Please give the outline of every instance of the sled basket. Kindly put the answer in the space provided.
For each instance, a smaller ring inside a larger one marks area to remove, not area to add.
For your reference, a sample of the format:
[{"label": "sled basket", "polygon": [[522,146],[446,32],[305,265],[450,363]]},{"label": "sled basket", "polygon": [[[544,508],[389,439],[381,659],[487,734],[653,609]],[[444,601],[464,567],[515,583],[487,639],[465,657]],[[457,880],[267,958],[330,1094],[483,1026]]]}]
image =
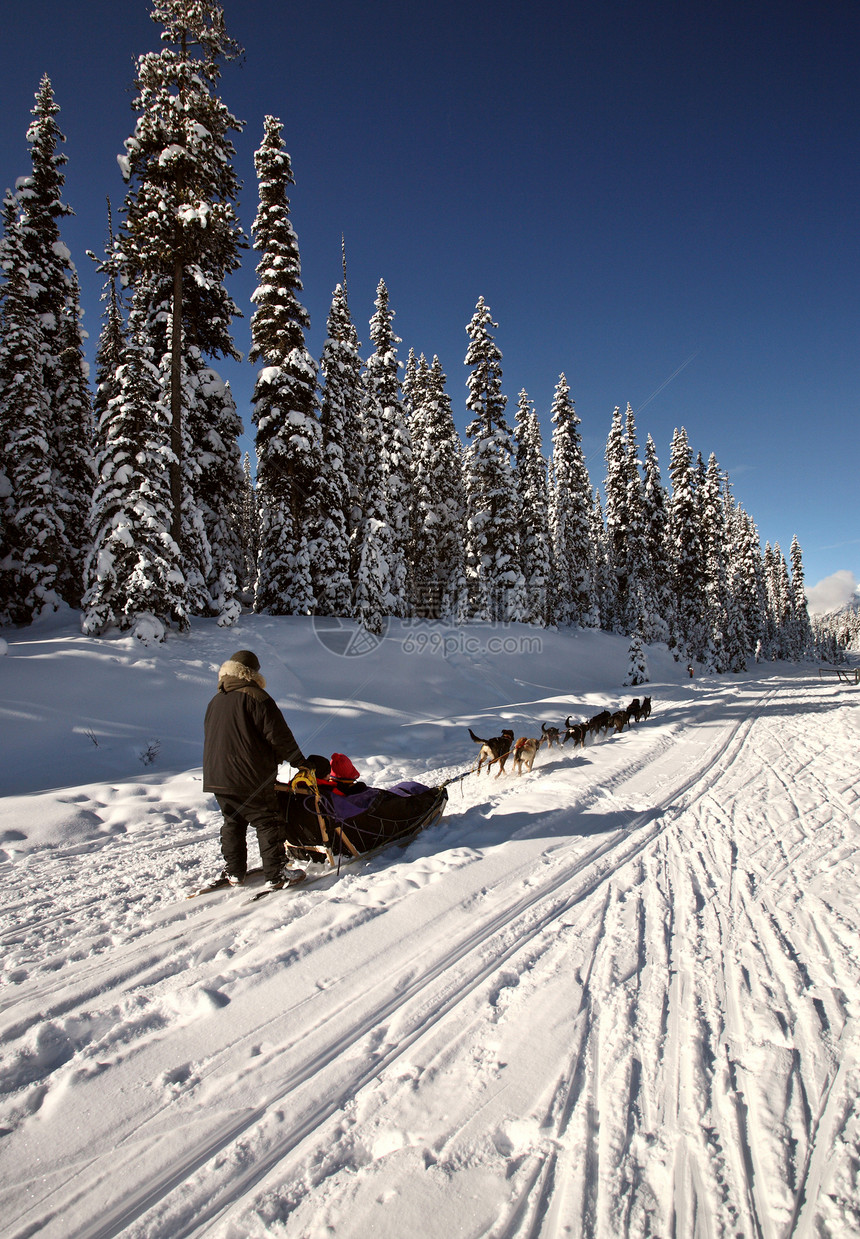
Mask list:
[{"label": "sled basket", "polygon": [[291,856],[300,861],[322,861],[334,867],[340,859],[354,859],[395,842],[406,840],[440,819],[449,797],[444,787],[429,788],[421,784],[409,782],[400,783],[387,790],[370,788],[348,795],[334,795],[328,787],[320,786],[312,771],[302,771],[288,784],[276,783],[275,788],[280,812],[284,822],[284,840]]}]

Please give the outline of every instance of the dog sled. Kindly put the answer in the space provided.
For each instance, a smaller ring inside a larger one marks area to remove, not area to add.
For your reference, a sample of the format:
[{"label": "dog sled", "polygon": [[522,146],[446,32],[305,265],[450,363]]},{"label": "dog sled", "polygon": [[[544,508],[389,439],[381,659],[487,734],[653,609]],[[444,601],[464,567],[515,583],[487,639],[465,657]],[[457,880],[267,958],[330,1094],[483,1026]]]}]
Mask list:
[{"label": "dog sled", "polygon": [[448,799],[446,787],[430,787],[414,782],[401,782],[388,789],[368,788],[338,795],[319,783],[313,770],[305,770],[296,775],[289,784],[275,784],[280,812],[285,824],[285,841],[289,855],[300,862],[325,864],[332,867],[355,860],[395,843],[404,842],[441,819]]}]

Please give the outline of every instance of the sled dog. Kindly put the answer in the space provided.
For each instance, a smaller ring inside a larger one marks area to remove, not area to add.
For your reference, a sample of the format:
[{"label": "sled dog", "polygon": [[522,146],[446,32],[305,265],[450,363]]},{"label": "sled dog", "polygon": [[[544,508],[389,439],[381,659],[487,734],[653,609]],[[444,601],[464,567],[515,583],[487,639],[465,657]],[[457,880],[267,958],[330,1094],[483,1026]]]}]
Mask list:
[{"label": "sled dog", "polygon": [[584,722],[582,723],[571,723],[571,716],[568,716],[565,724],[565,733],[561,743],[566,744],[569,740],[573,740],[574,747],[579,746],[584,748],[586,736],[588,732],[588,724]]},{"label": "sled dog", "polygon": [[542,739],[522,737],[516,740],[514,748],[513,769],[517,775],[522,775],[523,765],[529,773],[532,769],[539,747],[544,742]]},{"label": "sled dog", "polygon": [[488,774],[491,765],[498,762],[499,766],[496,778],[504,771],[505,763],[514,742],[514,731],[509,729],[503,729],[500,736],[488,739],[484,739],[476,736],[470,727],[469,733],[473,741],[482,746],[479,753],[477,771],[478,775],[485,761]]}]

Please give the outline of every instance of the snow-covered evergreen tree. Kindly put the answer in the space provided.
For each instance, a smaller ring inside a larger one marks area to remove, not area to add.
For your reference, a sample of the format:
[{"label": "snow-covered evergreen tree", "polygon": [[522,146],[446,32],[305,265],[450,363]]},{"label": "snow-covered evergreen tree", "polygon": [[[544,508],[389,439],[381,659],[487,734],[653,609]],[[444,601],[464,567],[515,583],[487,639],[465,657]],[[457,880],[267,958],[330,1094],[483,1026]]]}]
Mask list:
[{"label": "snow-covered evergreen tree", "polygon": [[[116,244],[125,282],[136,290],[145,286],[150,304],[134,316],[147,336],[133,345],[146,354],[152,348],[159,377],[161,409],[169,409],[171,525],[173,543],[181,549],[175,569],[184,575],[193,605],[211,609],[210,578],[216,567],[207,540],[218,531],[206,528],[205,510],[210,506],[192,488],[207,476],[213,446],[189,433],[189,422],[198,429],[207,411],[193,412],[188,405],[198,388],[196,376],[200,360],[226,355],[238,358],[230,332],[231,319],[238,312],[224,285],[225,277],[238,267],[242,233],[234,208],[239,185],[232,164],[234,149],[229,135],[242,127],[216,94],[222,62],[236,57],[242,51],[226,33],[222,7],[213,0],[153,0],[152,19],[162,26],[162,51],[142,55],[138,60],[134,106],[139,115],[119,162],[129,186],[125,202],[125,223]],[[223,438],[231,416],[221,422],[225,467],[233,479],[240,459],[238,443]],[[231,483],[224,477],[218,487],[226,492]]]},{"label": "snow-covered evergreen tree", "polygon": [[[595,487],[591,495],[591,511],[589,515],[589,538],[591,561],[592,588],[591,597],[591,613],[595,622],[588,627],[605,628],[606,624],[603,618],[603,606],[613,611],[612,588],[615,581],[611,575],[606,554],[606,525],[603,521],[603,508],[601,502],[599,488]],[[550,493],[553,485],[550,469]]]},{"label": "snow-covered evergreen tree", "polygon": [[730,641],[728,630],[729,620],[729,588],[727,554],[729,547],[729,531],[726,526],[723,492],[724,478],[715,456],[712,452],[704,476],[697,489],[702,544],[704,557],[704,581],[707,604],[707,616],[710,630],[707,646],[708,656],[703,660],[707,668],[722,673],[730,669],[730,662],[727,648]]},{"label": "snow-covered evergreen tree", "polygon": [[614,609],[611,613],[604,607],[605,623],[608,618],[610,630],[621,633],[631,630],[631,594],[628,569],[627,489],[628,481],[627,458],[624,436],[624,427],[620,407],[616,406],[613,412],[612,422],[605,449],[607,472],[604,484],[605,507],[604,511],[607,541],[607,558],[614,577]]},{"label": "snow-covered evergreen tree", "polygon": [[723,480],[722,496],[724,541],[723,561],[725,578],[723,660],[725,670],[738,673],[746,670],[748,659],[755,651],[748,620],[743,608],[744,586],[744,532],[743,523],[739,516],[739,506],[734,501],[727,475]]},{"label": "snow-covered evergreen tree", "polygon": [[627,570],[629,602],[628,613],[628,629],[641,632],[652,631],[657,607],[656,592],[648,546],[648,532],[645,511],[644,484],[640,470],[643,462],[639,459],[634,410],[628,401],[625,416],[624,447],[626,460]]},{"label": "snow-covered evergreen tree", "polygon": [[501,354],[491,333],[499,325],[494,323],[489,309],[481,296],[467,330],[470,340],[464,363],[469,367],[467,408],[473,417],[466,430],[470,442],[465,453],[465,482],[467,511],[466,566],[472,614],[475,618],[520,621],[525,615],[525,582],[519,568],[516,552],[518,498],[512,464],[512,433],[505,417],[506,399],[501,390]]},{"label": "snow-covered evergreen tree", "polygon": [[[414,348],[410,347],[405,365],[401,388],[403,412],[411,433],[416,412],[416,397],[420,398],[420,394],[426,384],[426,379],[429,372],[429,366],[423,353],[420,360],[416,357]],[[423,371],[419,378],[419,370]]]},{"label": "snow-covered evergreen tree", "polygon": [[230,387],[193,347],[187,354],[188,377],[193,389],[188,408],[188,427],[192,445],[186,457],[197,466],[192,489],[201,518],[205,537],[207,567],[205,608],[218,617],[219,626],[230,626],[240,617],[241,605],[238,596],[243,568],[243,555],[239,515],[236,510],[236,497],[242,493],[243,483],[242,465],[236,447],[242,426]]},{"label": "snow-covered evergreen tree", "polygon": [[551,414],[553,428],[552,445],[552,466],[553,484],[550,496],[549,521],[553,568],[553,618],[555,623],[595,627],[598,621],[593,611],[594,564],[591,537],[591,489],[579,430],[580,420],[576,414],[565,375],[561,374],[555,389]]},{"label": "snow-covered evergreen tree", "polygon": [[58,220],[74,213],[62,200],[65,158],[58,147],[66,141],[55,122],[60,109],[56,104],[50,80],[46,74],[41,81],[27,137],[31,147],[32,174],[18,182],[16,195],[20,204],[22,237],[29,264],[31,294],[43,331],[43,382],[50,401],[54,503],[64,531],[57,585],[62,598],[77,607],[81,596],[86,521],[93,485],[93,430],[91,400],[83,343],[86,335],[82,327],[78,277],[71,256],[60,235]]},{"label": "snow-covered evergreen tree", "polygon": [[526,391],[522,390],[519,395],[514,431],[516,468],[520,507],[518,542],[520,553],[520,568],[526,583],[526,619],[531,623],[545,625],[551,620],[550,596],[556,593],[552,587],[553,565],[549,513],[548,464],[543,453],[539,420]]},{"label": "snow-covered evergreen tree", "polygon": [[[420,618],[438,611],[438,596],[434,604],[427,592],[430,577],[420,561],[426,505],[419,495],[423,484],[424,468],[422,447],[426,434],[425,408],[427,403],[430,378],[430,367],[425,355],[416,356],[414,349],[410,347],[405,365],[402,386],[402,405],[411,443],[410,479],[412,499],[407,572],[412,614]],[[437,587],[432,584],[431,591]]]},{"label": "snow-covered evergreen tree", "polygon": [[259,183],[260,207],[254,223],[255,248],[262,254],[257,269],[259,284],[252,298],[258,307],[252,318],[251,360],[262,360],[253,396],[257,429],[257,494],[261,523],[256,602],[257,609],[274,614],[301,614],[313,610],[315,602],[312,552],[320,535],[321,509],[317,483],[322,464],[322,438],[317,412],[317,369],[304,341],[310,318],[296,295],[302,288],[298,242],[289,217],[287,186],[294,183],[289,156],[284,147],[281,122],[272,116],[265,117],[263,143],[254,156]]},{"label": "snow-covered evergreen tree", "polygon": [[114,297],[110,297],[99,353],[97,481],[90,516],[91,548],[86,565],[82,631],[97,635],[112,626],[131,631],[145,640],[164,636],[164,623],[173,623],[181,629],[188,627],[187,588],[179,564],[180,552],[171,534],[171,498],[168,478],[172,459],[168,413],[161,399],[158,331],[148,331],[152,297],[142,283],[133,296],[126,339],[122,335]]},{"label": "snow-covered evergreen tree", "polygon": [[397,345],[400,341],[393,331],[394,312],[390,309],[389,296],[384,280],[378,282],[374,316],[370,318],[369,333],[374,350],[366,362],[364,380],[369,399],[376,403],[378,411],[371,416],[371,421],[378,419],[379,438],[371,438],[365,425],[366,448],[381,455],[388,513],[387,564],[392,614],[405,617],[409,611],[408,568],[412,535],[411,455],[412,449],[409,430],[399,392]]},{"label": "snow-covered evergreen tree", "polygon": [[339,442],[346,485],[343,498],[350,557],[349,577],[353,584],[356,577],[359,551],[357,532],[361,522],[360,478],[364,451],[362,420],[365,394],[358,336],[349,308],[345,277],[344,283],[336,288],[332,301],[321,367],[325,382],[321,416],[324,442],[331,442],[334,438]]},{"label": "snow-covered evergreen tree", "polygon": [[589,529],[590,551],[593,567],[593,579],[592,612],[597,622],[595,626],[605,629],[610,627],[607,617],[614,615],[616,609],[615,578],[610,566],[608,555],[608,543],[599,489],[596,486],[593,490]]},{"label": "snow-covered evergreen tree", "polygon": [[795,658],[800,659],[807,657],[810,651],[812,635],[805,591],[805,583],[801,549],[796,535],[793,535],[790,551],[791,571],[791,588],[795,629]]},{"label": "snow-covered evergreen tree", "polygon": [[745,630],[745,651],[747,656],[754,656],[756,661],[769,656],[765,648],[769,641],[767,595],[764,571],[764,559],[758,532],[752,517],[736,502],[734,517],[734,538],[736,566],[733,577],[734,593]]},{"label": "snow-covered evergreen tree", "polygon": [[668,515],[668,498],[662,483],[658,459],[653,439],[649,433],[646,443],[643,490],[643,510],[646,546],[654,597],[654,610],[646,623],[644,634],[646,641],[669,641],[674,625],[674,611],[671,581],[672,574],[668,551],[669,520]]},{"label": "snow-covered evergreen tree", "polygon": [[695,489],[695,472],[686,431],[683,427],[675,430],[672,442],[669,473],[672,481],[672,492],[670,504],[670,531],[678,646],[675,656],[696,660],[708,658],[709,630],[705,589],[704,557],[701,535],[699,511]]},{"label": "snow-covered evergreen tree", "polygon": [[794,641],[794,602],[787,564],[779,543],[775,541],[770,557],[768,580],[768,593],[775,631],[773,657],[780,659],[794,659],[796,655]]},{"label": "snow-covered evergreen tree", "polygon": [[317,590],[316,612],[323,615],[351,616],[353,607],[350,568],[350,552],[356,524],[355,512],[358,504],[358,473],[361,463],[360,421],[362,394],[361,366],[355,329],[350,317],[345,288],[339,284],[334,291],[327,323],[327,334],[320,366],[325,382],[321,408],[322,462],[318,485],[321,515],[318,557],[322,569]]},{"label": "snow-covered evergreen tree", "polygon": [[4,558],[0,564],[4,619],[25,624],[44,611],[58,608],[61,601],[56,585],[64,544],[64,528],[53,502],[53,471],[50,396],[44,385],[43,334],[40,319],[33,311],[28,260],[23,244],[16,200],[8,193],[4,203],[4,232],[1,259],[5,280],[2,290],[2,338],[0,342],[0,425],[3,431],[3,457],[6,469],[6,510]]},{"label": "snow-covered evergreen tree", "polygon": [[259,542],[259,521],[255,488],[252,473],[250,455],[246,452],[243,457],[242,474],[242,485],[239,500],[236,506],[236,518],[238,523],[242,554],[242,571],[241,588],[246,594],[253,595],[255,589]]},{"label": "snow-covered evergreen tree", "polygon": [[395,551],[389,517],[386,461],[378,446],[384,439],[382,408],[375,392],[368,388],[365,393],[361,420],[363,437],[362,466],[359,483],[362,506],[360,521],[354,536],[357,549],[354,594],[354,614],[369,634],[380,635],[384,632],[387,617],[395,611],[395,600],[391,590],[392,575],[391,562],[399,557]]},{"label": "snow-covered evergreen tree", "polygon": [[628,671],[623,683],[629,686],[637,686],[649,682],[649,670],[644,650],[642,636],[637,629],[631,636],[628,652]]},{"label": "snow-covered evergreen tree", "polygon": [[411,418],[413,511],[415,516],[412,570],[412,598],[414,613],[427,617],[450,617],[456,615],[465,578],[463,537],[465,504],[461,464],[462,446],[454,424],[450,399],[446,390],[446,378],[437,355],[430,366],[422,355],[410,384]]},{"label": "snow-covered evergreen tree", "polygon": [[[73,212],[62,200],[66,158],[59,147],[65,140],[56,122],[59,111],[48,75],[41,80],[27,136],[30,145],[31,173],[17,181],[15,195],[7,195],[1,260],[8,284],[0,356],[0,370],[11,378],[9,341],[19,351],[25,336],[32,351],[30,377],[11,381],[33,393],[33,404],[25,412],[20,405],[21,391],[4,396],[0,420],[10,444],[9,473],[20,473],[23,490],[8,478],[10,519],[18,534],[10,537],[7,551],[27,565],[22,575],[10,577],[12,609],[20,623],[61,600],[76,606],[80,602],[87,516],[93,483],[91,402],[84,356],[78,281],[69,251],[61,240],[58,221]],[[34,462],[43,449],[48,473]],[[15,420],[23,411],[25,418],[20,427]],[[19,446],[24,456],[14,464]],[[33,502],[41,506],[34,520]]]}]

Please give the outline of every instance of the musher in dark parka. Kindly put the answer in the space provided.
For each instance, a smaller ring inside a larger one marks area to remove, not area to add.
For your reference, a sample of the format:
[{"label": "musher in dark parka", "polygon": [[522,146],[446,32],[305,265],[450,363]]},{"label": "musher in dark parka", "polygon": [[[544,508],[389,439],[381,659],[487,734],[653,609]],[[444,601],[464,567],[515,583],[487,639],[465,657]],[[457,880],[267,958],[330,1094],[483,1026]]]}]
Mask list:
[{"label": "musher in dark parka", "polygon": [[222,813],[221,848],[226,867],[222,876],[234,884],[241,884],[247,872],[247,826],[252,825],[256,831],[264,875],[271,888],[282,886],[287,876],[282,820],[279,814],[274,786],[279,764],[285,761],[298,768],[307,763],[279,707],[266,691],[257,656],[249,650],[240,650],[219,668],[218,690],[207,707],[204,724],[203,791],[214,793]]}]

